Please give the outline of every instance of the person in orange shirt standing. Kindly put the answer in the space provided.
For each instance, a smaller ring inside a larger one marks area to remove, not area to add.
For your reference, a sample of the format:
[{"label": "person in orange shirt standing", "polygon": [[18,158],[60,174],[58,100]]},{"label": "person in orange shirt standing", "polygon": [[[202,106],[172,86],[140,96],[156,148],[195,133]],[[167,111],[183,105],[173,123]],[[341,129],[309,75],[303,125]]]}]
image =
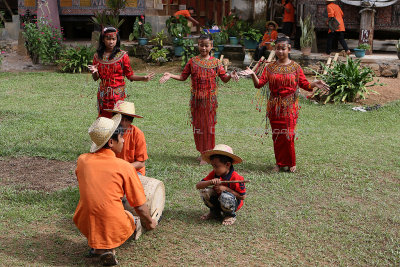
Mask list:
[{"label": "person in orange shirt standing", "polygon": [[267,31],[265,33],[261,42],[257,48],[256,49],[254,56],[254,60],[258,61],[265,53],[266,49],[271,50],[272,50],[272,47],[271,43],[275,41],[277,39],[278,33],[276,30],[279,26],[273,21],[268,21],[266,24]]},{"label": "person in orange shirt standing", "polygon": [[286,0],[284,6],[283,4],[284,10],[283,25],[282,29],[282,33],[289,37],[291,36],[293,31],[295,20],[295,10],[291,0]]},{"label": "person in orange shirt standing", "polygon": [[[127,241],[132,235],[136,239],[141,234],[142,224],[148,231],[156,228],[157,222],[150,215],[143,187],[133,166],[124,160],[118,158],[114,155],[120,152],[124,144],[123,130],[120,125],[121,115],[117,114],[110,119],[105,117],[99,117],[88,130],[90,137],[93,142],[89,153],[80,155],[77,162],[76,174],[79,185],[80,198],[73,217],[73,221],[81,233],[87,238],[90,248],[89,257],[99,256],[101,263],[105,266],[110,266],[118,264],[115,254],[115,249]],[[139,217],[134,217],[130,212],[125,210],[121,200],[125,195],[131,206],[133,206]]]},{"label": "person in orange shirt standing", "polygon": [[124,131],[124,144],[123,148],[121,152],[116,154],[117,158],[123,159],[129,162],[135,168],[139,175],[145,175],[145,162],[148,158],[146,143],[144,133],[136,126],[132,124],[134,118],[143,118],[142,116],[135,114],[135,108],[134,103],[120,100],[122,101],[117,101],[117,102],[112,110],[105,110],[109,112],[122,114],[121,125]]},{"label": "person in orange shirt standing", "polygon": [[193,23],[197,25],[200,23],[192,17],[195,11],[193,7],[190,7],[186,10],[181,10],[174,13],[174,15],[177,19],[178,18],[180,14],[181,15],[185,17],[187,19]]},{"label": "person in orange shirt standing", "polygon": [[326,0],[327,5],[328,21],[328,23],[327,21],[329,27],[327,43],[326,52],[327,55],[330,55],[331,52],[333,39],[337,38],[340,43],[345,51],[349,55],[351,52],[348,47],[346,42],[344,39],[344,35],[345,29],[343,17],[343,12],[339,6],[333,2],[337,1],[335,0]]}]

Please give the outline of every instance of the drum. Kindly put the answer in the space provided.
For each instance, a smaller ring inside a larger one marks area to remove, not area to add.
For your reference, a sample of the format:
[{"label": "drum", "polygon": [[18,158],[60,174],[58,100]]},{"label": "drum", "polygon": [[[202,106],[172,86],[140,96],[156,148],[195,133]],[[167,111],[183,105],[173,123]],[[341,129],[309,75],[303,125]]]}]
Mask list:
[{"label": "drum", "polygon": [[[161,217],[165,204],[165,187],[163,182],[156,179],[140,175],[138,175],[141,182],[143,186],[146,198],[146,203],[149,208],[150,216],[157,221],[159,221]],[[131,207],[128,201],[124,201],[124,208],[129,211],[135,216],[137,215],[133,207]]]}]

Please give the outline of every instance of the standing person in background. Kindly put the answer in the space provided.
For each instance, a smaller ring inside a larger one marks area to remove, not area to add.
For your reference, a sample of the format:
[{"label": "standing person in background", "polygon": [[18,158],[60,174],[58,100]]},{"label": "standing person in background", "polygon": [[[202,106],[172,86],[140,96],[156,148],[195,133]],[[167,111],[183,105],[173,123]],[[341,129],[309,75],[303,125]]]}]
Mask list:
[{"label": "standing person in background", "polygon": [[332,2],[335,2],[335,0],[326,0],[327,6],[328,19],[327,23],[329,28],[328,35],[326,51],[326,55],[330,55],[332,48],[332,43],[335,38],[339,41],[343,48],[349,56],[351,52],[348,47],[346,42],[344,39],[344,35],[345,29],[343,17],[343,12],[339,6]]},{"label": "standing person in background", "polygon": [[124,100],[126,96],[125,91],[125,77],[132,81],[149,81],[154,77],[155,73],[150,73],[145,76],[139,76],[135,75],[131,66],[128,54],[120,49],[120,37],[117,29],[110,26],[103,29],[99,39],[99,46],[93,60],[93,65],[87,65],[92,75],[93,81],[101,80],[97,94],[98,108],[98,116],[110,118],[114,115],[110,112],[104,111],[104,109],[113,109],[115,104],[119,100]]},{"label": "standing person in background", "polygon": [[185,17],[188,20],[193,23],[197,25],[200,23],[191,16],[195,13],[195,11],[193,7],[190,7],[186,10],[182,10],[175,12],[174,16],[177,18],[181,15]]},{"label": "standing person in background", "polygon": [[295,20],[295,10],[291,0],[286,0],[284,6],[283,4],[284,10],[283,23],[282,32],[287,36],[291,37],[293,31]]}]

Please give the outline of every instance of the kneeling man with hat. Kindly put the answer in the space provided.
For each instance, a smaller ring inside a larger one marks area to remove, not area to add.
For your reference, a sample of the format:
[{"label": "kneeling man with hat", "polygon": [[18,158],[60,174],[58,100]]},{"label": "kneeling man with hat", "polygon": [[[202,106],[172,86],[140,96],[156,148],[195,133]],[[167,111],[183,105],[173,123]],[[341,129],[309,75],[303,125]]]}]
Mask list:
[{"label": "kneeling man with hat", "polygon": [[[80,199],[74,215],[73,220],[80,232],[87,237],[90,248],[89,256],[100,256],[101,263],[105,266],[116,265],[115,248],[121,245],[134,234],[140,234],[141,224],[148,230],[155,229],[157,222],[151,218],[149,210],[146,204],[146,199],[143,187],[133,166],[126,161],[115,156],[120,152],[124,146],[123,130],[120,124],[122,115],[118,114],[111,118],[99,117],[89,129],[89,134],[93,143],[89,153],[80,155],[77,162],[76,174],[79,185]],[[123,198],[124,194],[139,216],[141,220],[135,220],[132,214],[124,209],[121,199]]]}]

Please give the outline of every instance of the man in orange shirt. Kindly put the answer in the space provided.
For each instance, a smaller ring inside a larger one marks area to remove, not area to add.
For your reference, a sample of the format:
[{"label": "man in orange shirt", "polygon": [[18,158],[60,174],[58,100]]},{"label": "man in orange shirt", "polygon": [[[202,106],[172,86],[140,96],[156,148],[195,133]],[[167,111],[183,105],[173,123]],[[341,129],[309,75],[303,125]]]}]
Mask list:
[{"label": "man in orange shirt", "polygon": [[345,28],[343,18],[343,12],[339,6],[332,2],[335,2],[335,0],[326,0],[327,6],[328,19],[327,23],[329,27],[327,43],[326,54],[330,55],[332,48],[332,43],[335,38],[337,38],[345,51],[349,55],[351,52],[348,47],[346,41],[344,40],[344,36]]},{"label": "man in orange shirt", "polygon": [[265,33],[261,42],[257,48],[256,49],[254,56],[254,60],[258,61],[262,56],[264,56],[266,50],[272,50],[272,46],[271,43],[275,41],[277,39],[278,33],[276,30],[278,26],[275,21],[268,21],[266,24],[267,31]]},{"label": "man in orange shirt", "polygon": [[110,110],[106,110],[109,112],[122,114],[121,125],[124,131],[124,144],[123,148],[121,152],[116,154],[117,157],[125,160],[129,162],[136,170],[140,175],[145,175],[145,162],[148,158],[146,143],[144,134],[139,128],[132,124],[134,118],[143,118],[142,116],[135,114],[135,108],[134,103],[120,100],[115,104],[114,109]]},{"label": "man in orange shirt", "polygon": [[284,9],[284,13],[283,22],[282,32],[287,36],[290,37],[292,34],[294,26],[295,20],[295,10],[291,0],[286,0],[284,6],[283,4]]},{"label": "man in orange shirt", "polygon": [[180,14],[190,21],[195,24],[199,24],[199,22],[192,17],[195,11],[193,7],[190,7],[186,10],[182,10],[175,12],[174,16],[177,18],[178,18]]},{"label": "man in orange shirt", "polygon": [[[143,187],[133,166],[124,160],[116,158],[115,154],[120,152],[124,144],[123,129],[119,126],[122,115],[118,114],[111,118],[100,117],[93,123],[88,132],[93,142],[89,153],[80,155],[77,162],[76,174],[79,186],[80,199],[74,214],[73,220],[79,230],[87,239],[90,247],[89,256],[99,256],[104,267],[118,264],[115,254],[115,248],[121,246],[133,233],[140,234],[142,224],[148,230],[154,230],[157,223],[150,215]],[[135,209],[140,218],[135,219],[131,213],[125,210],[121,200],[124,194],[129,202]]]}]

